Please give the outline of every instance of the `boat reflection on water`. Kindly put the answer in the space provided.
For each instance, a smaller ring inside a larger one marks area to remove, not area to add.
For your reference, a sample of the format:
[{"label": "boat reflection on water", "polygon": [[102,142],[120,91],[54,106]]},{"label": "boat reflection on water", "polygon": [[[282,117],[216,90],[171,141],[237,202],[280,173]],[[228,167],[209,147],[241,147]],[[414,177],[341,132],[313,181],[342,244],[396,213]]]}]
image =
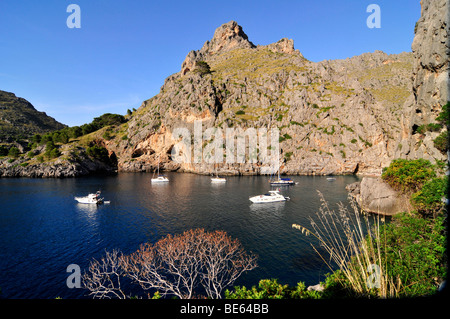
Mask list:
[{"label": "boat reflection on water", "polygon": [[249,207],[251,212],[254,213],[269,213],[271,214],[276,213],[280,213],[284,210],[286,201],[280,201],[278,202],[274,202],[266,203],[263,205],[256,203],[252,203]]}]

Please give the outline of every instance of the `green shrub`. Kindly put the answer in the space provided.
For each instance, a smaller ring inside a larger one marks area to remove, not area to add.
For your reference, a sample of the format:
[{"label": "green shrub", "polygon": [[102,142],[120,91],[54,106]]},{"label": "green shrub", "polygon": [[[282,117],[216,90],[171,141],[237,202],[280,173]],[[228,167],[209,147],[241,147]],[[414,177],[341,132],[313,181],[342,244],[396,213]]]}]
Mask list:
[{"label": "green shrub", "polygon": [[303,282],[299,282],[295,288],[280,284],[277,279],[263,279],[259,281],[258,287],[254,286],[249,289],[244,286],[235,286],[233,292],[227,289],[225,292],[225,298],[228,299],[303,299],[320,298],[320,293],[315,291],[307,291],[305,284]]},{"label": "green shrub", "polygon": [[13,158],[17,158],[20,154],[20,152],[18,148],[14,146],[10,148],[8,152],[8,156],[9,156]]},{"label": "green shrub", "polygon": [[411,202],[416,209],[422,214],[434,214],[444,208],[444,202],[441,200],[447,196],[448,184],[448,177],[442,177],[440,178],[434,178],[425,183],[422,188],[411,196]]},{"label": "green shrub", "polygon": [[48,157],[52,159],[59,157],[61,154],[61,152],[56,148],[55,148],[51,150]]},{"label": "green shrub", "polygon": [[285,159],[288,161],[290,160],[292,155],[293,155],[293,152],[288,152],[284,154]]},{"label": "green shrub", "polygon": [[109,130],[106,130],[102,136],[105,140],[111,140],[112,137]]},{"label": "green shrub", "polygon": [[88,156],[89,156],[98,160],[102,162],[106,162],[106,163],[110,161],[108,151],[106,148],[96,145],[95,145],[88,147],[86,153],[87,151]]},{"label": "green shrub", "polygon": [[443,132],[433,140],[434,146],[437,149],[443,154],[446,154],[449,148],[449,142],[448,131],[444,131],[446,132]]},{"label": "green shrub", "polygon": [[61,154],[59,150],[56,147],[52,139],[46,142],[46,150],[44,154],[48,159],[53,159],[59,157]]},{"label": "green shrub", "polygon": [[199,61],[197,62],[196,63],[193,72],[196,73],[200,74],[200,76],[201,76],[212,73],[210,67],[207,62],[203,61]]},{"label": "green shrub", "polygon": [[428,160],[421,159],[413,160],[397,159],[392,161],[388,168],[383,169],[382,179],[395,189],[405,193],[418,191],[427,181],[436,176],[433,166]]},{"label": "green shrub", "polygon": [[59,143],[65,144],[68,143],[69,139],[69,138],[68,134],[63,131],[64,132],[57,132],[53,133],[53,134],[52,138],[54,142]]},{"label": "green shrub", "polygon": [[33,136],[31,140],[34,144],[35,143],[39,144],[41,141],[41,136],[40,134],[37,134],[33,135]]},{"label": "green shrub", "polygon": [[73,137],[77,136],[85,135],[98,130],[106,126],[111,125],[119,125],[126,122],[128,120],[124,116],[119,114],[106,113],[96,118],[89,124],[84,124],[80,127],[71,128],[69,135]]},{"label": "green shrub", "polygon": [[423,134],[429,131],[432,132],[436,132],[442,129],[442,124],[436,123],[430,123],[428,124],[424,124],[419,126],[416,131],[417,132],[421,134]]},{"label": "green shrub", "polygon": [[446,241],[444,219],[443,215],[439,216],[435,219],[431,218],[423,218],[405,213],[394,216],[391,223],[385,226],[380,237],[387,239],[385,243],[382,247],[382,256],[386,256],[386,270],[392,278],[400,277],[402,288],[399,295],[401,297],[412,297],[428,295],[436,292],[439,284],[446,276],[446,268],[445,247]]},{"label": "green shrub", "polygon": [[234,114],[239,115],[244,115],[245,113],[245,111],[241,110],[239,110]]},{"label": "green shrub", "polygon": [[448,128],[450,125],[450,121],[449,110],[450,102],[447,103],[447,104],[442,107],[442,110],[436,119],[437,121],[443,125],[446,125]]}]

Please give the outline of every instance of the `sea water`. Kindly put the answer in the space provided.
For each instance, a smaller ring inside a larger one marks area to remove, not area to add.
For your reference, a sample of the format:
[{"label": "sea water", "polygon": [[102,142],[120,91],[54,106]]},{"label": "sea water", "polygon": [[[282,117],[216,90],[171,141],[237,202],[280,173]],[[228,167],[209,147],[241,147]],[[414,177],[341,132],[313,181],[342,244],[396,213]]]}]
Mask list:
[{"label": "sea water", "polygon": [[[268,176],[228,176],[226,183],[212,183],[209,176],[175,173],[168,173],[169,182],[154,184],[150,181],[152,174],[140,173],[122,173],[115,176],[102,176],[62,179],[32,179],[26,178],[0,179],[0,298],[86,298],[86,290],[68,287],[66,281],[68,277],[67,267],[72,264],[78,265],[83,273],[93,258],[100,259],[108,251],[118,249],[126,254],[133,252],[144,242],[154,243],[168,234],[177,234],[193,228],[203,228],[208,231],[223,230],[230,236],[238,239],[246,250],[258,256],[258,267],[240,277],[234,285],[256,286],[260,279],[277,278],[280,283],[294,286],[300,281],[313,285],[324,279],[324,275],[330,271],[312,247],[313,237],[304,235],[291,227],[293,223],[310,226],[309,217],[314,217],[321,204],[317,190],[322,193],[332,209],[337,209],[337,202],[347,203],[348,195],[345,186],[358,180],[357,176],[337,176],[332,182],[321,176],[291,176],[297,185],[280,187],[280,193],[291,198],[288,202],[252,204],[248,197],[266,193],[270,188]],[[101,189],[102,195],[110,204],[100,205],[78,204],[73,196],[83,196]]]}]

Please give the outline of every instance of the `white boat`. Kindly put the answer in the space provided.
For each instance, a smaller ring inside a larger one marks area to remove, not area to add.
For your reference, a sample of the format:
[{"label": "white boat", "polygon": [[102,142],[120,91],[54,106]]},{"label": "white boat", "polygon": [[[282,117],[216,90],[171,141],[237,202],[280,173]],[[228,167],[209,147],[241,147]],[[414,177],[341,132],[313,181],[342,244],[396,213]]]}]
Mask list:
[{"label": "white boat", "polygon": [[216,177],[212,177],[211,180],[212,183],[221,183],[226,182],[226,178],[221,177],[217,176]]},{"label": "white boat", "polygon": [[166,176],[162,175],[159,174],[159,166],[160,162],[158,157],[158,166],[157,171],[158,175],[156,178],[153,174],[153,178],[151,180],[152,183],[160,183],[169,182],[169,180]]},{"label": "white boat", "polygon": [[263,195],[259,195],[251,197],[248,199],[254,203],[265,203],[276,202],[285,201],[291,198],[287,197],[286,197],[280,194],[278,190],[272,190],[267,193]]},{"label": "white boat", "polygon": [[103,198],[100,198],[101,191],[98,191],[94,194],[92,193],[87,196],[83,197],[74,197],[74,198],[78,203],[87,204],[102,204],[103,202]]},{"label": "white boat", "polygon": [[278,180],[274,180],[270,181],[270,184],[276,186],[290,185],[294,185],[295,183],[294,181],[289,178],[279,178]]},{"label": "white boat", "polygon": [[221,183],[226,182],[226,178],[222,177],[219,177],[218,173],[217,172],[217,168],[215,168],[215,177],[212,173],[211,176],[212,174],[211,181],[213,183]]},{"label": "white boat", "polygon": [[337,179],[333,177],[327,177],[327,181],[333,181]]},{"label": "white boat", "polygon": [[270,185],[277,186],[294,185],[295,183],[292,179],[288,178],[281,178],[280,176],[280,172],[278,169],[278,179],[276,180],[269,180],[270,184]]},{"label": "white boat", "polygon": [[165,182],[169,182],[169,179],[166,177],[162,175],[157,176],[159,177],[153,178],[151,180],[152,183]]}]

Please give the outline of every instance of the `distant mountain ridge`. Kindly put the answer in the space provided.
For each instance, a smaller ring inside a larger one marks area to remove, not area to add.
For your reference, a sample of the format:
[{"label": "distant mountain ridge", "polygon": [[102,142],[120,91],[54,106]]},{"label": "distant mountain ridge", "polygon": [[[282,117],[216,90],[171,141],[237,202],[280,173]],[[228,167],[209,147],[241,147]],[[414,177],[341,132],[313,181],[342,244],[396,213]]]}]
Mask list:
[{"label": "distant mountain ridge", "polygon": [[66,126],[48,115],[44,112],[37,111],[32,104],[25,99],[17,96],[13,93],[0,90],[0,141],[2,140],[6,141],[7,139],[21,136],[25,138],[33,135],[34,134],[40,134],[64,128]]}]

